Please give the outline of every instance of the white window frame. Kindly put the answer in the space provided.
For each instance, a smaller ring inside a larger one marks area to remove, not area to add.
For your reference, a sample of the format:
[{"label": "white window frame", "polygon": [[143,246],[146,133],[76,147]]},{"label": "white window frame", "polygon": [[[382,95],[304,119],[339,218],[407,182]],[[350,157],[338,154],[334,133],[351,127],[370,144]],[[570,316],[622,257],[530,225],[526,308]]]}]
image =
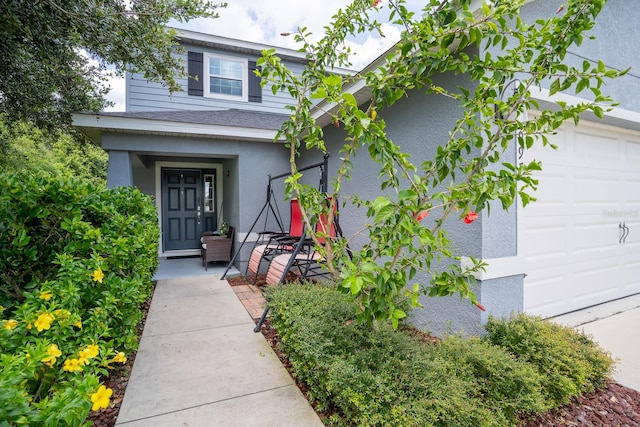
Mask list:
[{"label": "white window frame", "polygon": [[[248,93],[249,89],[248,84],[248,59],[236,57],[204,53],[203,70],[203,75],[204,79],[203,84],[203,94],[205,97],[235,101],[248,102]],[[210,65],[210,59],[217,59],[242,63],[242,96],[229,95],[210,92],[210,80],[211,74],[209,73]]]}]

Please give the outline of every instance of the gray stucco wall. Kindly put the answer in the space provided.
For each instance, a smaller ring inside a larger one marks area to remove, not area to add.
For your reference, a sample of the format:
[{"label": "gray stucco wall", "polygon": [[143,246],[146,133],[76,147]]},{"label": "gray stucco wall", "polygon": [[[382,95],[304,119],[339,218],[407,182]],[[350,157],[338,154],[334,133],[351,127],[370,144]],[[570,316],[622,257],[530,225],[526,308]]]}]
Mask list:
[{"label": "gray stucco wall", "polygon": [[[640,83],[640,58],[637,41],[640,36],[640,2],[636,0],[608,0],[605,6],[597,18],[595,26],[587,34],[595,37],[594,41],[585,36],[582,45],[571,47],[565,61],[569,64],[580,67],[584,60],[595,61],[601,60],[609,67],[621,70],[632,67],[631,73],[612,81],[607,81],[606,86],[601,90],[620,103],[619,107],[631,111],[640,112],[640,99],[637,95],[637,90],[628,90],[632,88],[637,88]],[[559,6],[566,2],[562,0],[536,0],[524,6],[520,15],[523,20],[530,23],[541,17],[549,17],[555,14]],[[583,91],[578,95],[587,99],[590,95],[590,91]]]},{"label": "gray stucco wall", "polygon": [[[378,112],[378,116],[386,121],[388,137],[412,155],[411,159],[416,164],[433,157],[438,146],[448,139],[448,134],[461,112],[456,102],[441,96],[427,96],[421,91],[415,90],[392,107]],[[516,256],[517,239],[516,209],[505,212],[499,204],[494,204],[489,215],[485,210],[473,224],[464,224],[457,215],[450,216],[444,223],[444,228],[453,242],[457,255],[481,258]],[[449,332],[479,333],[487,315],[465,300],[460,300],[458,295],[444,298],[420,298],[424,308],[415,310],[410,314],[411,322],[421,328],[440,335]],[[491,312],[501,315],[522,309],[522,274],[509,277],[478,281],[475,293],[478,300]],[[377,175],[377,167],[364,148],[355,159],[352,180],[344,185],[343,199],[355,193],[368,198],[374,198],[383,193]],[[339,156],[338,152],[344,141],[344,132],[329,125],[325,130],[325,136],[331,156],[330,163],[330,176],[335,176]],[[341,210],[340,222],[347,236],[360,229],[366,220],[365,215],[351,206]],[[453,89],[460,85],[469,87],[473,83],[465,76],[450,75],[435,83]],[[515,160],[515,148],[511,147],[505,156],[510,162]],[[415,279],[422,283],[429,283],[430,277],[423,275]],[[306,161],[311,156],[318,159],[319,153],[307,153]]]}]

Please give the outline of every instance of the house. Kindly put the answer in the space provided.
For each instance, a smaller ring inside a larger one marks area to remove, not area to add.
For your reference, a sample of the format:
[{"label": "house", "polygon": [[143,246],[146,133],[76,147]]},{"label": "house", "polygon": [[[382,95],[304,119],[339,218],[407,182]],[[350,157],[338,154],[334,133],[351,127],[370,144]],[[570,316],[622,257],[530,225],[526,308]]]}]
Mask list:
[{"label": "house", "polygon": [[[291,99],[282,94],[273,95],[269,87],[261,89],[259,79],[253,72],[256,60],[268,46],[183,30],[179,30],[179,40],[185,51],[181,54],[190,75],[200,77],[181,80],[185,91],[171,94],[159,84],[150,83],[138,75],[126,74],[126,113],[77,114],[73,123],[109,153],[108,186],[135,186],[145,193],[155,197],[161,224],[160,257],[188,255],[199,253],[201,231],[215,231],[223,220],[237,228],[241,241],[256,213],[255,209],[264,202],[268,175],[289,171],[287,151],[282,144],[273,144],[276,133],[287,116],[284,106],[291,103]],[[287,67],[302,70],[305,64],[304,56],[294,50],[278,49],[278,53]]]},{"label": "house", "polygon": [[[492,314],[501,315],[523,310],[546,317],[562,314],[640,292],[640,171],[635,165],[640,164],[640,76],[634,74],[640,63],[631,41],[639,32],[640,7],[635,0],[609,0],[591,33],[597,37],[573,48],[566,59],[578,63],[600,59],[617,70],[632,67],[631,73],[607,84],[606,92],[621,104],[601,120],[585,115],[577,127],[567,123],[552,139],[560,148],[556,151],[536,147],[520,155],[514,146],[509,156],[543,159],[537,202],[524,209],[519,206],[505,212],[498,208],[485,212],[471,227],[449,220],[446,227],[460,255],[484,259],[490,265],[477,282],[476,297]],[[215,229],[222,219],[237,227],[237,243],[256,236],[246,236],[265,201],[268,175],[288,172],[288,151],[272,139],[286,116],[287,97],[261,88],[251,71],[263,45],[184,31],[179,36],[190,74],[203,76],[202,80],[184,80],[184,92],[169,95],[165,90],[134,75],[127,76],[127,112],[75,116],[74,123],[109,152],[109,186],[134,185],[156,198],[162,231],[160,257],[195,253],[201,229]],[[416,91],[381,113],[391,138],[419,158],[428,158],[447,134],[459,112],[451,101]],[[488,316],[456,297],[423,299],[424,309],[413,312],[413,323],[437,333],[461,330],[476,332]],[[367,167],[368,158],[361,156],[345,191],[357,189],[359,195],[374,196],[380,192],[374,168]],[[555,14],[561,0],[537,0],[528,2],[521,12],[525,21]],[[324,125],[328,151],[337,153],[345,135],[331,125],[330,117],[318,108],[315,119]],[[302,70],[305,59],[297,52],[280,48],[277,53],[290,68]],[[359,228],[363,216],[342,210],[341,223],[347,234]],[[472,84],[466,76],[441,75],[439,84],[447,87]],[[542,106],[552,106],[554,101],[543,87],[536,96]],[[302,164],[318,162],[321,153],[304,153]],[[350,88],[358,99],[366,99],[367,87]],[[248,259],[248,249],[241,253],[235,263],[242,269]],[[277,184],[275,199],[282,203],[282,183]],[[336,170],[337,158],[329,158],[329,171]],[[562,94],[567,101],[578,98]],[[208,88],[202,81],[214,82]],[[366,69],[376,68],[376,61]]]}]

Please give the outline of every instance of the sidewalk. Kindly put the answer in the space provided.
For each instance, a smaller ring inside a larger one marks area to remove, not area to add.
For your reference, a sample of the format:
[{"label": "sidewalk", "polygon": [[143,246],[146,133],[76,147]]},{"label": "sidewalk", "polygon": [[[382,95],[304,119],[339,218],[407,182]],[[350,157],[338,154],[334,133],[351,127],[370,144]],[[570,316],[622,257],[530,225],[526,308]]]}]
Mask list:
[{"label": "sidewalk", "polygon": [[139,348],[118,417],[117,426],[299,426],[322,426],[321,422],[261,334],[253,332],[254,323],[229,284],[217,275],[158,280]]}]

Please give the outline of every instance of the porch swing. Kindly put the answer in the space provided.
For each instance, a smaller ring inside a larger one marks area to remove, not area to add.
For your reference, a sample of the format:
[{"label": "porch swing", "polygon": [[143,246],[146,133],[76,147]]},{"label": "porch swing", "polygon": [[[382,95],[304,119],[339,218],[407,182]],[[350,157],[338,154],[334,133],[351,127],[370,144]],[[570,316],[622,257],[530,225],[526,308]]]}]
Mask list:
[{"label": "porch swing", "polygon": [[[266,201],[240,246],[234,255],[222,277],[224,279],[229,269],[241,251],[249,236],[264,213],[268,215],[269,209],[275,216],[281,232],[265,231],[257,233],[261,236],[254,244],[245,275],[250,269],[257,277],[262,261],[267,260],[269,264],[266,277],[266,283],[274,285],[284,283],[292,268],[297,268],[299,277],[304,278],[323,274],[318,272],[318,262],[320,258],[317,252],[313,250],[313,242],[308,239],[298,201],[294,199],[290,202],[291,213],[289,233],[284,232],[283,222],[279,216],[279,211],[272,205],[273,191],[272,184],[274,180],[290,176],[290,172],[275,176],[269,175]],[[316,223],[316,229],[323,232],[323,239],[342,235],[338,220],[337,201],[334,205],[334,221],[330,229],[326,230],[327,218],[322,214]],[[323,162],[298,169],[302,171],[317,168],[321,169],[320,191],[326,195],[328,184],[327,174],[329,154],[325,154]],[[268,313],[269,308],[267,304],[253,332],[258,332]],[[265,229],[268,222],[265,216]]]},{"label": "porch swing", "polygon": [[[287,236],[298,239],[304,238],[304,234],[301,213],[296,211],[300,208],[297,201],[291,201],[290,204],[291,213],[289,230],[285,231],[284,223],[277,205],[274,201],[274,194],[273,185],[274,181],[291,176],[290,172],[273,176],[268,174],[268,180],[266,192],[266,200],[240,245],[234,254],[221,278],[224,280],[228,272],[240,254],[249,237],[262,217],[264,216],[264,225],[262,231],[257,232],[258,238],[254,243],[252,250],[253,261],[251,258],[245,270],[245,277],[249,270],[257,269],[257,273],[263,260],[262,254],[258,257],[259,251],[267,251],[268,254],[272,248],[268,248],[270,242],[276,238],[283,238]],[[319,187],[320,192],[326,193],[328,186],[328,166],[329,152],[323,156],[323,161],[298,169],[301,172],[318,168],[321,173]],[[278,229],[277,231],[267,230],[267,226],[270,212],[272,213],[276,222]]]}]

